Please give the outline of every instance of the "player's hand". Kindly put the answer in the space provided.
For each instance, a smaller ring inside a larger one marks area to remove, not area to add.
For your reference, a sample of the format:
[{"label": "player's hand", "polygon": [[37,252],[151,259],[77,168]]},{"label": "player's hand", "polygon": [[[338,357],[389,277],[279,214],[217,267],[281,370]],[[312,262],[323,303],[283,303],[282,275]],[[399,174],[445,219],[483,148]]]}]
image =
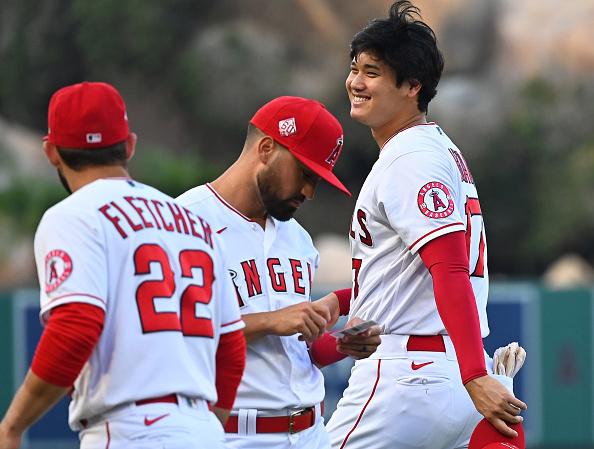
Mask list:
[{"label": "player's hand", "polygon": [[493,357],[493,370],[495,374],[503,375],[512,378],[516,375],[523,365],[526,357],[526,351],[516,342],[512,342],[505,347],[501,347],[496,350]]},{"label": "player's hand", "polygon": [[514,424],[522,423],[523,419],[520,415],[521,410],[527,410],[527,405],[523,402],[516,398],[508,391],[506,387],[494,378],[489,375],[477,378],[465,384],[467,390],[477,410],[502,434],[508,437],[512,438],[517,436],[517,432],[510,428],[507,423]]},{"label": "player's hand", "polygon": [[327,323],[330,318],[328,313],[324,314],[320,313],[316,310],[311,302],[305,301],[282,309],[276,310],[273,314],[273,332],[275,335],[286,336],[297,334],[301,334],[303,340],[311,342],[319,338],[326,330]]},{"label": "player's hand", "polygon": [[327,295],[311,303],[315,310],[327,319],[327,328],[331,328],[335,325],[338,320],[340,315],[340,311],[338,298],[335,293],[332,292]]},{"label": "player's hand", "polygon": [[[346,335],[338,340],[337,341],[337,351],[350,356],[355,359],[360,359],[367,358],[376,351],[381,342],[380,334],[381,330],[380,326],[376,325],[359,334],[355,335]],[[345,328],[353,326],[363,321],[356,317],[355,317],[346,324]]]},{"label": "player's hand", "polygon": [[0,449],[16,449],[20,448],[21,440],[21,436],[9,432],[5,425],[0,421]]}]

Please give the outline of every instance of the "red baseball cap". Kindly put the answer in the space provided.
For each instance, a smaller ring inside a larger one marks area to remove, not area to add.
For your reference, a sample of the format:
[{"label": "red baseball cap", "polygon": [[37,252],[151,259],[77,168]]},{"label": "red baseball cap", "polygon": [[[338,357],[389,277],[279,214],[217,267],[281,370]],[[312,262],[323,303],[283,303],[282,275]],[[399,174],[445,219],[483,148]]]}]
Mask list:
[{"label": "red baseball cap", "polygon": [[48,114],[48,135],[43,139],[60,147],[71,148],[98,148],[107,147],[126,140],[130,133],[125,104],[119,92],[111,85],[101,82],[84,82],[64,87],[55,92],[50,100]]},{"label": "red baseball cap", "polygon": [[298,160],[323,179],[346,194],[352,196],[349,191],[332,171],[342,150],[343,144],[343,129],[337,119],[327,110],[323,104],[317,101],[300,97],[282,96],[267,103],[256,112],[249,122],[255,126],[263,132],[288,149]]},{"label": "red baseball cap", "polygon": [[518,436],[514,438],[509,438],[499,433],[486,419],[482,419],[478,424],[472,434],[468,448],[469,449],[525,449],[525,437],[522,424],[515,424],[509,426],[518,433]]}]

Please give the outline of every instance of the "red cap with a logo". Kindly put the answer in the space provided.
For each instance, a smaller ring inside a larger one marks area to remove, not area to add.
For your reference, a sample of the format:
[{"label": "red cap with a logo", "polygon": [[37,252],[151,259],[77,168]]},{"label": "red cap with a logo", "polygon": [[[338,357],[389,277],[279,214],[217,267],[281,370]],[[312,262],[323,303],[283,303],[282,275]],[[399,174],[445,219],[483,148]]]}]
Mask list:
[{"label": "red cap with a logo", "polygon": [[291,152],[298,160],[323,179],[346,194],[350,196],[350,192],[332,172],[343,146],[343,130],[337,119],[318,101],[299,97],[283,96],[270,101],[258,110],[249,122],[255,126]]},{"label": "red cap with a logo", "polygon": [[125,104],[119,92],[112,86],[106,83],[98,82],[85,82],[64,87],[55,92],[50,101],[48,115],[48,135],[43,139],[60,147],[80,149],[85,148],[98,148],[107,147],[126,140],[130,133]]},{"label": "red cap with a logo", "polygon": [[476,427],[470,439],[468,449],[525,449],[525,438],[522,424],[508,425],[519,434],[514,438],[508,438],[500,433],[484,418]]}]

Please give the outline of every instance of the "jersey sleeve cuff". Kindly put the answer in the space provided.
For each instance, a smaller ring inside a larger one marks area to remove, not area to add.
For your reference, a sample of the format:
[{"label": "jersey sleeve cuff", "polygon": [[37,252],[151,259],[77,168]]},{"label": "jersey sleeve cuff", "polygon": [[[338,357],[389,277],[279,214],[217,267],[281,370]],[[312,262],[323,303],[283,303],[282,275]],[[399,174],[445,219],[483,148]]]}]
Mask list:
[{"label": "jersey sleeve cuff", "polygon": [[52,298],[44,304],[42,306],[40,312],[40,319],[43,324],[47,323],[49,317],[49,313],[53,308],[70,303],[84,303],[96,306],[106,311],[106,301],[102,298],[93,295],[81,293],[69,293]]},{"label": "jersey sleeve cuff", "polygon": [[452,223],[433,230],[427,233],[418,239],[411,245],[409,246],[409,250],[414,254],[418,252],[423,246],[432,240],[436,238],[453,232],[463,231],[467,230],[462,222],[455,222],[457,223]]},{"label": "jersey sleeve cuff", "polygon": [[242,319],[240,319],[227,323],[225,323],[221,324],[220,331],[221,334],[225,334],[239,330],[244,328],[245,324]]}]

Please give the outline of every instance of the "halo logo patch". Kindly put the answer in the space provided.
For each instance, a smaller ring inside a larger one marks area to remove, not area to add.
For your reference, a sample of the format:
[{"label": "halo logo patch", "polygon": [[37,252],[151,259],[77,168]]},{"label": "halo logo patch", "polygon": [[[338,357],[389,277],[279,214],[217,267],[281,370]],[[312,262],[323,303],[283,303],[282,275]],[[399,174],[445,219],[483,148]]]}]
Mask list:
[{"label": "halo logo patch", "polygon": [[420,189],[417,200],[420,211],[429,218],[437,219],[447,217],[453,213],[454,209],[454,201],[447,188],[442,182],[429,182]]},{"label": "halo logo patch", "polygon": [[52,250],[47,255],[45,259],[45,292],[50,293],[56,289],[69,277],[72,272],[72,261],[70,256],[63,250]]}]

